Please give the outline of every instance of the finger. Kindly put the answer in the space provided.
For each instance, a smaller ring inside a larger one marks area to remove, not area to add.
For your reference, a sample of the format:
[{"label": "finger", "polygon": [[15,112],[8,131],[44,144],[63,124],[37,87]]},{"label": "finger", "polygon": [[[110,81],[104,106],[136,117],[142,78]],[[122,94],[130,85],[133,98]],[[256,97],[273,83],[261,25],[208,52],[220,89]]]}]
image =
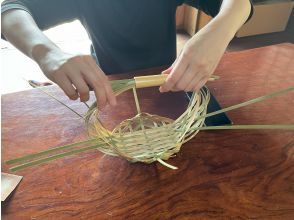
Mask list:
[{"label": "finger", "polygon": [[194,91],[194,89],[199,81],[201,80],[203,76],[199,73],[201,72],[197,72],[190,81],[188,85],[189,86],[187,86],[185,91]]},{"label": "finger", "polygon": [[115,106],[117,105],[116,96],[115,96],[113,91],[108,80],[107,82],[106,80],[105,84],[104,84],[107,97],[108,101],[111,106]]},{"label": "finger", "polygon": [[97,102],[97,108],[101,109],[105,106],[107,101],[105,95],[106,97],[103,85],[98,77],[90,73],[94,71],[89,69],[85,70],[84,68],[83,72],[83,75],[88,85],[90,85],[93,89]]},{"label": "finger", "polygon": [[60,74],[58,78],[55,79],[55,82],[64,92],[71,100],[76,100],[78,98],[78,94],[76,90],[73,86],[69,78],[64,74]]},{"label": "finger", "polygon": [[183,55],[181,59],[179,59],[179,62],[177,62],[171,72],[168,76],[165,82],[160,88],[160,92],[166,92],[171,90],[175,85],[181,77],[185,71],[187,69],[188,65],[187,59],[185,59],[185,55],[184,57]]},{"label": "finger", "polygon": [[95,88],[94,92],[97,99],[97,108],[100,109],[104,108],[106,106],[107,102],[107,100],[105,90],[102,85],[100,88]]},{"label": "finger", "polygon": [[80,100],[81,102],[85,102],[89,100],[89,88],[85,80],[80,72],[75,72],[77,73],[72,74],[70,79],[75,87],[79,94]]},{"label": "finger", "polygon": [[206,83],[208,79],[209,78],[205,77],[201,79],[194,89],[195,92],[199,92],[199,91]]},{"label": "finger", "polygon": [[[88,74],[84,76],[87,83],[89,85],[93,88],[97,102],[97,108],[101,109],[104,108],[107,102],[105,91],[103,85],[100,81],[98,77],[96,77],[93,75],[89,74],[89,70],[88,69]],[[84,71],[85,73],[85,70]]]},{"label": "finger", "polygon": [[92,70],[95,78],[99,78],[99,80],[101,83],[102,89],[103,87],[105,91],[104,92],[106,96],[106,100],[110,105],[114,106],[117,104],[115,95],[114,94],[107,77],[106,76],[103,72],[97,65],[93,59],[92,57],[86,57],[86,62],[88,63]]},{"label": "finger", "polygon": [[[98,103],[99,108],[104,108],[107,103],[107,92],[105,86],[104,87],[105,82],[101,82],[101,79],[95,75],[91,74],[93,75],[87,74],[89,75],[85,76],[87,83],[92,86],[93,89],[97,100],[97,105]],[[114,105],[117,103],[109,103]],[[112,93],[112,90],[111,91]]]},{"label": "finger", "polygon": [[181,90],[185,90],[186,91],[188,86],[197,73],[196,71],[198,71],[190,65],[189,65],[187,69],[184,73],[180,79],[176,84],[172,90],[177,90],[177,91]]},{"label": "finger", "polygon": [[194,91],[194,90],[199,82],[207,76],[208,75],[202,72],[198,71],[191,80],[191,81],[187,87],[186,90],[189,91]]}]

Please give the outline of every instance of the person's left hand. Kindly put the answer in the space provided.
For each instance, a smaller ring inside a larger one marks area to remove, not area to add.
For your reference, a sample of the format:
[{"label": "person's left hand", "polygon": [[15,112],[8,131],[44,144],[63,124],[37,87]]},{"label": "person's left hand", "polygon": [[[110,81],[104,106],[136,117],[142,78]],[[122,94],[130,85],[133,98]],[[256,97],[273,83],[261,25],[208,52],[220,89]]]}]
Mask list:
[{"label": "person's left hand", "polygon": [[232,0],[223,0],[220,10],[217,16],[213,19],[187,42],[180,55],[170,68],[162,72],[164,74],[169,74],[164,84],[160,88],[161,92],[185,90],[186,91],[197,91],[205,84],[216,68],[228,44],[238,30],[247,20],[252,10],[252,7],[249,0],[236,1]]},{"label": "person's left hand", "polygon": [[160,92],[177,91],[183,90],[186,91],[198,91],[206,83],[209,78],[213,73],[219,62],[231,38],[225,34],[220,30],[216,29],[212,30],[206,30],[204,28],[199,32],[192,38],[186,43],[181,53],[177,59],[170,68],[169,68],[161,73],[165,74],[169,74],[166,81],[160,88]]}]

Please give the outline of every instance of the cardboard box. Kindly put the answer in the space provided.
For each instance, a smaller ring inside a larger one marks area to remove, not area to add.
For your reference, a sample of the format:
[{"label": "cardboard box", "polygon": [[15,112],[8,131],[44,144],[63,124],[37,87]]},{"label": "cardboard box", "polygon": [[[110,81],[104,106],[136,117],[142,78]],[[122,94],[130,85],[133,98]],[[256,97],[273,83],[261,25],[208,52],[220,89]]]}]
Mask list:
[{"label": "cardboard box", "polygon": [[187,5],[183,5],[179,7],[178,8],[176,12],[176,24],[177,30],[183,30],[187,32],[190,36],[193,36],[196,32],[196,26],[198,10],[193,7]]},{"label": "cardboard box", "polygon": [[237,32],[236,36],[239,37],[255,35],[269,33],[284,31],[286,27],[293,8],[294,2],[290,2],[286,1],[287,2],[271,2],[262,4],[258,4],[254,5],[254,13],[251,19]]},{"label": "cardboard box", "polygon": [[[284,31],[286,27],[292,11],[294,5],[293,1],[282,0],[278,2],[276,1],[271,1],[263,3],[254,3],[254,13],[251,19],[245,24],[241,28],[236,35],[238,37],[249,36],[261,34],[277,32]],[[212,18],[204,13],[193,8],[185,5],[177,15],[178,25],[179,29],[183,29],[192,36],[209,22]]]}]

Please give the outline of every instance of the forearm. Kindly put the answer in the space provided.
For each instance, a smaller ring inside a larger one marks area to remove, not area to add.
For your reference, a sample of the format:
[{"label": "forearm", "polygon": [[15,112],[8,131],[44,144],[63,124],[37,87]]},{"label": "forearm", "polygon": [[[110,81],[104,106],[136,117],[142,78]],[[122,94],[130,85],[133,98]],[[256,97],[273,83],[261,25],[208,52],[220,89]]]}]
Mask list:
[{"label": "forearm", "polygon": [[37,62],[45,56],[48,51],[58,50],[58,47],[51,41],[46,37],[38,27],[33,19],[29,13],[23,10],[14,9],[16,10],[10,10],[2,14],[2,19],[1,23],[2,27],[2,33],[8,41],[9,41],[17,48],[25,54]]},{"label": "forearm", "polygon": [[112,105],[116,105],[116,100],[107,78],[101,69],[97,65],[91,55],[74,55],[62,52],[55,44],[46,37],[38,27],[30,14],[23,10],[14,9],[16,10],[10,10],[2,14],[2,33],[11,43],[28,56],[36,61],[46,76],[60,86],[69,98],[74,100],[79,97],[82,102],[89,100],[89,86],[94,90],[99,107],[103,107],[108,103]]},{"label": "forearm", "polygon": [[249,0],[223,0],[223,2],[219,13],[216,18],[216,19],[220,20],[225,23],[226,27],[227,25],[227,30],[232,36],[233,37],[236,33],[247,20],[250,14],[251,9],[251,5]]},{"label": "forearm", "polygon": [[251,9],[251,5],[249,0],[223,0],[223,2],[219,12],[217,16],[207,25],[201,30],[199,34],[201,34],[201,32],[212,32],[215,34],[219,34],[224,40],[228,40],[229,41],[233,38],[236,33],[247,20],[250,14]]}]

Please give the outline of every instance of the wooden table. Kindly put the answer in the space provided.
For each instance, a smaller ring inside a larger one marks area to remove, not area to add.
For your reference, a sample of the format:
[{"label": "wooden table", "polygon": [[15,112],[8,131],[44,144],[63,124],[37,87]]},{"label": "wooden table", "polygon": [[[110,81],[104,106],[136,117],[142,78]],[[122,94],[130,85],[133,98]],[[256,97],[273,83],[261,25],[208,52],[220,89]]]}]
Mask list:
[{"label": "wooden table", "polygon": [[[201,131],[194,139],[184,145],[180,153],[168,161],[172,165],[179,166],[179,170],[171,170],[156,162],[150,165],[139,163],[130,163],[123,159],[105,155],[95,150],[26,169],[16,173],[25,177],[13,194],[2,205],[2,219],[163,219],[294,219],[294,131],[239,130],[231,131]],[[36,89],[2,96],[2,171],[9,171],[3,161],[59,145],[83,140],[86,136],[82,121],[65,108]],[[294,44],[282,44],[273,46],[227,54],[223,58],[216,72],[222,78],[216,82],[209,83],[210,89],[224,107],[294,85]],[[249,124],[294,123],[294,94],[292,92],[280,97],[230,112],[229,115],[236,124]],[[160,95],[155,88],[139,91],[143,110],[175,118],[183,111],[186,102],[181,93]],[[119,99],[122,109],[106,108],[101,117],[110,128],[121,120],[134,114],[135,108],[131,94],[123,94]],[[61,98],[68,104],[82,113],[86,110],[80,103],[69,101],[61,94]],[[51,93],[62,94],[56,87],[51,87]],[[178,103],[175,109],[171,107],[174,102]]]}]

